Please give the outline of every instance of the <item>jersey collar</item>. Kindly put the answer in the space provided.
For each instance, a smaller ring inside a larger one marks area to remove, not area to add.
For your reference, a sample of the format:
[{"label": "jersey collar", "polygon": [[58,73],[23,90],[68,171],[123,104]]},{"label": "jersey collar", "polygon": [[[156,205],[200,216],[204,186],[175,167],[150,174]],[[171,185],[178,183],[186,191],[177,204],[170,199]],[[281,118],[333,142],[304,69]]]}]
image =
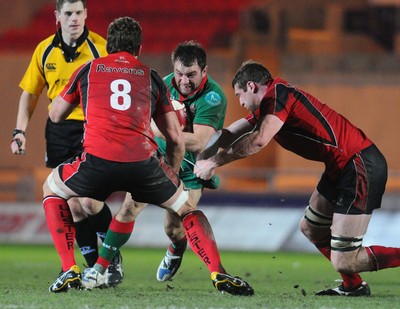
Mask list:
[{"label": "jersey collar", "polygon": [[191,93],[185,97],[180,93],[179,88],[177,85],[174,76],[172,79],[172,84],[173,86],[177,91],[179,95],[179,101],[183,102],[184,101],[189,99],[193,97],[204,89],[206,82],[207,84],[208,79],[208,75],[206,75],[202,80],[198,88]]},{"label": "jersey collar", "polygon": [[61,49],[65,59],[68,62],[72,62],[79,56],[80,52],[77,52],[78,47],[79,47],[84,43],[88,36],[89,32],[85,25],[82,35],[76,40],[76,46],[72,47],[68,45],[63,41],[61,33],[61,28],[59,29],[53,39],[52,44],[53,46]]}]

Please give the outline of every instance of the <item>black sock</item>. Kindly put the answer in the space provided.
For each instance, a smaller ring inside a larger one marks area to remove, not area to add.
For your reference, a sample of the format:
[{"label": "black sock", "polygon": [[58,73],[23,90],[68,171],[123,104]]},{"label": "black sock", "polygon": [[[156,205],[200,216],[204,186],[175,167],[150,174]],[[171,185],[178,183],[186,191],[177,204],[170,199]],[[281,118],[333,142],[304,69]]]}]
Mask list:
[{"label": "black sock", "polygon": [[77,222],[73,222],[76,230],[76,241],[79,247],[81,252],[85,259],[88,265],[88,267],[92,267],[96,262],[98,257],[98,240],[97,235],[90,224],[89,220],[86,217],[84,220]]},{"label": "black sock", "polygon": [[112,219],[112,215],[111,211],[109,207],[105,202],[102,210],[98,213],[94,215],[89,215],[88,218],[87,218],[89,222],[92,229],[96,231],[97,235],[102,241],[103,242],[106,236],[106,234]]}]

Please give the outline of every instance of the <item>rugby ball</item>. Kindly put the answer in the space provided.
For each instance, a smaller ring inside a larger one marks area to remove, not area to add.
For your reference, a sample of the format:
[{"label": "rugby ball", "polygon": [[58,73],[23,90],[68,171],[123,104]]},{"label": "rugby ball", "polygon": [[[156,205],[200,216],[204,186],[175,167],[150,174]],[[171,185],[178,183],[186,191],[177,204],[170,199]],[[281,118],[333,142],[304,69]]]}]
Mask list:
[{"label": "rugby ball", "polygon": [[187,116],[185,104],[182,103],[176,100],[172,100],[172,102],[171,102],[175,111],[179,122],[182,130],[183,130],[186,128],[187,122]]}]

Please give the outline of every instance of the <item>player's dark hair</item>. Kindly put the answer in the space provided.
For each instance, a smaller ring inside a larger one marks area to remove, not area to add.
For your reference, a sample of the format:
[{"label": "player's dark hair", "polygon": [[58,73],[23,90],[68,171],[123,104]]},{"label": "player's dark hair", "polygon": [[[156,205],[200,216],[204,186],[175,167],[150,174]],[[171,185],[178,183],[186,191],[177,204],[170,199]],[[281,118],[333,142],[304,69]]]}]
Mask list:
[{"label": "player's dark hair", "polygon": [[202,71],[206,66],[207,57],[205,51],[202,47],[201,44],[196,41],[191,40],[187,41],[181,43],[177,45],[171,56],[172,61],[173,65],[176,61],[180,61],[184,66],[189,67],[197,63]]},{"label": "player's dark hair", "polygon": [[258,83],[262,85],[266,85],[271,79],[272,81],[272,76],[268,69],[261,64],[256,62],[252,60],[247,60],[249,61],[244,62],[241,66],[237,71],[232,81],[232,89],[237,84],[238,88],[246,91],[247,82],[252,81]]},{"label": "player's dark hair", "polygon": [[140,24],[134,19],[130,17],[121,17],[113,20],[113,22],[109,25],[107,35],[107,43],[106,48],[108,53],[110,54],[122,51],[128,52],[134,55],[138,55],[142,41],[142,30]]},{"label": "player's dark hair", "polygon": [[64,3],[68,2],[71,3],[82,2],[82,3],[85,9],[86,7],[86,0],[56,0],[56,8],[58,12],[60,12],[62,7]]}]

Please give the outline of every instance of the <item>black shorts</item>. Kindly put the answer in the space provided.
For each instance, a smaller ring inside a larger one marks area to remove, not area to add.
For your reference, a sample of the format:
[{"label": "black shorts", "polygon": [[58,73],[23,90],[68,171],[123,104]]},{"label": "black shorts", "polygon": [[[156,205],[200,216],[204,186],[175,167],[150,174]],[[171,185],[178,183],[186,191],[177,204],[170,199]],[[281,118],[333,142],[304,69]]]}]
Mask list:
[{"label": "black shorts", "polygon": [[79,153],[83,151],[82,140],[84,127],[83,129],[84,122],[75,120],[67,120],[60,123],[54,123],[48,118],[45,129],[46,147],[46,167],[54,168]]},{"label": "black shorts", "polygon": [[333,212],[344,214],[371,214],[373,210],[381,207],[382,197],[384,193],[386,184],[388,171],[386,159],[375,145],[371,145],[358,153],[347,163],[337,180],[333,181],[324,173],[319,182],[317,188],[318,192],[330,201],[335,207]]},{"label": "black shorts", "polygon": [[148,203],[158,205],[166,201],[175,194],[180,184],[180,179],[173,169],[168,165],[164,163],[163,159],[159,159],[153,156],[144,161],[129,163],[108,161],[92,155],[83,151],[80,157],[72,158],[59,166],[58,172],[65,185],[80,196],[93,198],[97,200],[104,201],[111,193],[119,191],[130,192],[135,201]]}]

